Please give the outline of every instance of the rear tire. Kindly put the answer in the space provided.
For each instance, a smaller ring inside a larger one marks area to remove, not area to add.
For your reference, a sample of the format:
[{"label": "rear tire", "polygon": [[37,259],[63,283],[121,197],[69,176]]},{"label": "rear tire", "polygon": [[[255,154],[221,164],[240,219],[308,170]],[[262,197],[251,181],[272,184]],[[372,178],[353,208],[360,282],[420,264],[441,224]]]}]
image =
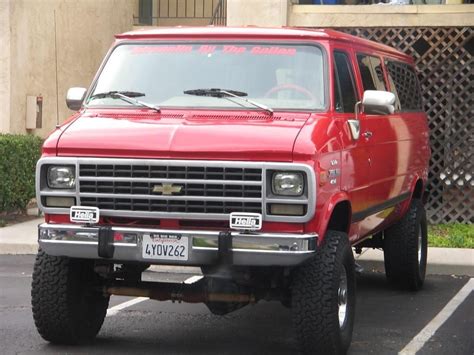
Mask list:
[{"label": "rear tire", "polygon": [[388,280],[403,287],[416,291],[422,288],[425,279],[427,258],[427,226],[426,213],[421,200],[414,199],[411,204],[407,213],[399,222],[387,229],[384,233],[384,258],[386,275]]},{"label": "rear tire", "polygon": [[345,354],[351,343],[355,310],[355,273],[354,260],[347,234],[342,232],[334,231],[328,231],[322,245],[313,258],[297,268],[294,272],[291,288],[292,294],[291,300],[294,326],[297,333],[298,343],[303,354]]},{"label": "rear tire", "polygon": [[48,255],[39,249],[34,267],[31,296],[34,321],[38,331],[43,338],[49,342],[61,344],[76,344],[91,341],[99,331],[103,323],[108,305],[109,297],[104,295],[98,290],[101,283],[99,276],[93,271],[93,263],[89,261],[52,256]]}]

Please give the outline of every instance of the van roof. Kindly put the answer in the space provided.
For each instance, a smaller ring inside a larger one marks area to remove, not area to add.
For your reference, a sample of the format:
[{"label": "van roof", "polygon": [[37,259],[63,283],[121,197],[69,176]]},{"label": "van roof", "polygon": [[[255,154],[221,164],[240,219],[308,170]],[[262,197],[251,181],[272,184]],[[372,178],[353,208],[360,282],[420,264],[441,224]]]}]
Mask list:
[{"label": "van roof", "polygon": [[391,47],[380,43],[368,40],[345,33],[330,29],[292,28],[288,27],[266,28],[253,26],[243,27],[217,27],[213,26],[193,27],[165,27],[136,30],[116,35],[117,40],[124,39],[147,40],[169,38],[200,38],[204,37],[216,39],[220,38],[265,39],[285,39],[289,40],[302,39],[312,40],[316,39],[323,40],[335,40],[365,46],[375,50],[383,51],[412,62],[413,60],[410,56]]}]

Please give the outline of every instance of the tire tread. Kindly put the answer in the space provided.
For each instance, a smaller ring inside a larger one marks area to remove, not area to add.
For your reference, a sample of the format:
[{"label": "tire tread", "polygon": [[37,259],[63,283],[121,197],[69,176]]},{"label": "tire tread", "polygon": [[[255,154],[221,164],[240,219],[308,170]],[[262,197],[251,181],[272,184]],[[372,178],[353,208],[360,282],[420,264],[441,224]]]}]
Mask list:
[{"label": "tire tread", "polygon": [[314,258],[297,269],[292,284],[292,301],[293,321],[297,333],[298,343],[301,348],[302,353],[309,354],[319,353],[324,354],[342,354],[346,352],[350,344],[354,317],[353,308],[345,330],[345,337],[341,336],[338,320],[333,317],[338,311],[337,297],[335,298],[334,289],[335,285],[337,291],[338,279],[336,284],[334,274],[338,272],[338,262],[348,256],[350,268],[346,269],[348,282],[354,282],[354,293],[355,291],[355,282],[354,261],[347,234],[335,231],[328,231],[326,235],[322,246],[317,252]]},{"label": "tire tread", "polygon": [[31,292],[33,317],[37,330],[44,339],[53,343],[64,344],[75,344],[90,341],[95,337],[102,325],[108,305],[109,297],[104,297],[98,294],[94,294],[89,305],[84,306],[85,302],[77,297],[82,293],[81,287],[87,287],[80,282],[84,276],[93,275],[91,269],[85,270],[84,263],[76,260],[48,255],[43,251],[39,250],[36,258],[32,280],[32,288]]},{"label": "tire tread", "polygon": [[[424,266],[422,274],[420,274],[418,262],[418,229],[421,222],[422,230],[425,239],[423,243],[426,243],[426,216],[422,202],[420,200],[414,199],[410,205],[409,209],[403,218],[384,232],[384,260],[387,279],[392,282],[413,290],[417,290],[421,288],[424,280],[424,274],[426,266]],[[426,254],[424,257],[426,262]]]}]

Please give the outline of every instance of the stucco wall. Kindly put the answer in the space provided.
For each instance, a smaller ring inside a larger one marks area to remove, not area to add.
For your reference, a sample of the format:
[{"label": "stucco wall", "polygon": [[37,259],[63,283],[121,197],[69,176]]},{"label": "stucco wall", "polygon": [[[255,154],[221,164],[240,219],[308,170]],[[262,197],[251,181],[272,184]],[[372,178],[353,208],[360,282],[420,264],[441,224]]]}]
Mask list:
[{"label": "stucco wall", "polygon": [[254,25],[266,27],[271,27],[286,26],[288,14],[289,0],[227,0],[227,26],[237,26]]},{"label": "stucco wall", "polygon": [[10,122],[10,3],[6,1],[0,1],[0,133],[4,133],[9,132]]},{"label": "stucco wall", "polygon": [[[72,112],[65,106],[65,97],[67,89],[72,86],[88,87],[101,61],[114,39],[113,34],[131,30],[133,21],[132,17],[134,6],[134,1],[123,0],[11,0],[10,5],[10,16],[11,30],[10,39],[11,87],[10,104],[11,110],[10,133],[25,133],[26,95],[43,95],[43,128],[33,132],[43,137],[54,128],[57,120],[62,123]],[[56,78],[59,86],[56,91]]]}]

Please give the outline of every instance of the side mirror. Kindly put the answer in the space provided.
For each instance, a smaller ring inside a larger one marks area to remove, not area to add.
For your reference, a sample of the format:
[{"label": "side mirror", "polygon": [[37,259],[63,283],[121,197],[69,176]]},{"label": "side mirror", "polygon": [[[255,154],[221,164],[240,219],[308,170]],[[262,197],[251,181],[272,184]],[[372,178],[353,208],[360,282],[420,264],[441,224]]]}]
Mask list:
[{"label": "side mirror", "polygon": [[77,87],[73,87],[68,89],[66,99],[66,103],[68,108],[74,111],[78,111],[81,107],[87,90],[85,88]]},{"label": "side mirror", "polygon": [[362,105],[366,114],[383,114],[381,115],[389,114],[393,114],[395,110],[394,103],[395,105],[396,97],[392,92],[373,90],[365,90],[362,101]]}]

